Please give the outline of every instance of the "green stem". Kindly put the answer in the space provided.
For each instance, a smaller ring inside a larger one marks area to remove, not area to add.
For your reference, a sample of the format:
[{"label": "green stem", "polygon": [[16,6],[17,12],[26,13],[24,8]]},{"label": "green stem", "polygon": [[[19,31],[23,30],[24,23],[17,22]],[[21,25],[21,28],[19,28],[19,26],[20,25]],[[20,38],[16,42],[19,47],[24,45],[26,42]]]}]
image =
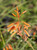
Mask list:
[{"label": "green stem", "polygon": [[5,45],[5,42],[2,34],[0,30],[1,37],[3,42],[3,45]]},{"label": "green stem", "polygon": [[32,45],[29,41],[26,41],[30,47],[34,50],[35,50]]}]

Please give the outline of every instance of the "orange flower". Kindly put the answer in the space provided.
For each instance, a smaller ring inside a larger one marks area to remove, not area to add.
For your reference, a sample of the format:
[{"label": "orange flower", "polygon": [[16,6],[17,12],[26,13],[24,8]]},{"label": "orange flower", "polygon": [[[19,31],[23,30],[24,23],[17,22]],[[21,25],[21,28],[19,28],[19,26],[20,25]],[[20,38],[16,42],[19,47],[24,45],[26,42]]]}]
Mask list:
[{"label": "orange flower", "polygon": [[37,31],[37,27],[36,25],[36,29]]},{"label": "orange flower", "polygon": [[23,27],[22,26],[21,24],[18,28],[18,31],[21,31],[19,30]]},{"label": "orange flower", "polygon": [[28,32],[25,30],[23,31],[29,36],[30,36]]},{"label": "orange flower", "polygon": [[9,44],[8,47],[9,45],[9,50],[13,50],[12,46]]},{"label": "orange flower", "polygon": [[25,25],[24,24],[24,29],[28,29],[29,28]]},{"label": "orange flower", "polygon": [[28,37],[24,34],[24,38],[23,36],[24,41],[27,41]]},{"label": "orange flower", "polygon": [[18,28],[19,24],[19,22],[18,22],[15,28],[13,29],[15,30],[11,30],[11,33]]},{"label": "orange flower", "polygon": [[[33,37],[36,33],[37,32],[33,32]],[[35,37],[32,38],[35,39]]]},{"label": "orange flower", "polygon": [[13,50],[12,46],[10,45],[12,44],[8,44],[8,48],[7,46],[4,48],[2,49],[5,50],[6,47],[6,50]]},{"label": "orange flower", "polygon": [[5,48],[2,49],[5,50]]},{"label": "orange flower", "polygon": [[11,23],[11,24],[6,27],[9,27],[13,25],[15,24],[13,23]]},{"label": "orange flower", "polygon": [[25,11],[23,12],[22,12],[20,16],[25,13],[27,12]]},{"label": "orange flower", "polygon": [[16,17],[16,15],[12,13],[12,15]]},{"label": "orange flower", "polygon": [[31,26],[27,23],[23,21],[21,22],[23,23],[29,27]]},{"label": "orange flower", "polygon": [[15,9],[14,11],[17,13],[17,11]]},{"label": "orange flower", "polygon": [[14,26],[9,29],[8,28],[8,32],[16,27]]},{"label": "orange flower", "polygon": [[11,37],[14,35],[16,35],[14,34],[18,32],[16,31],[13,33],[12,33]]},{"label": "orange flower", "polygon": [[20,33],[17,33],[18,35],[22,37],[22,31],[22,30],[18,32]]},{"label": "orange flower", "polygon": [[8,47],[6,45],[6,50],[8,50]]}]

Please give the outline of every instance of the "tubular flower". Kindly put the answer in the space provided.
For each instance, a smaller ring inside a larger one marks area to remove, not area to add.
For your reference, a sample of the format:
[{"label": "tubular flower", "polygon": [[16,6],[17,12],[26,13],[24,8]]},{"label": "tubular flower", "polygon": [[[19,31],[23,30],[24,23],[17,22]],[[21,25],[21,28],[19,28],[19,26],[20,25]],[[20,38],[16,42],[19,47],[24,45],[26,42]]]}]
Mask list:
[{"label": "tubular flower", "polygon": [[10,45],[12,44],[7,44],[9,45],[2,49],[5,50],[13,50],[12,46]]},{"label": "tubular flower", "polygon": [[[33,32],[33,36],[36,35],[36,32]],[[32,38],[35,39],[35,37]]]},{"label": "tubular flower", "polygon": [[[23,36],[22,32],[24,32],[24,36],[26,39],[26,35],[29,37],[30,36],[28,32],[25,30],[28,30],[28,26],[29,27],[31,26],[27,23],[23,21],[21,21],[19,20],[21,15],[25,13],[27,11],[22,12],[20,16],[19,13],[18,11],[19,11],[17,6],[16,8],[17,10],[13,10],[17,13],[17,16],[16,15],[12,13],[13,16],[17,17],[18,17],[18,22],[11,23],[11,24],[7,26],[8,30],[8,32],[12,33],[11,36],[11,37],[15,34],[17,34],[22,37],[23,37]],[[21,25],[21,23],[22,23],[22,24]],[[24,39],[25,38],[23,38],[23,39]]]}]

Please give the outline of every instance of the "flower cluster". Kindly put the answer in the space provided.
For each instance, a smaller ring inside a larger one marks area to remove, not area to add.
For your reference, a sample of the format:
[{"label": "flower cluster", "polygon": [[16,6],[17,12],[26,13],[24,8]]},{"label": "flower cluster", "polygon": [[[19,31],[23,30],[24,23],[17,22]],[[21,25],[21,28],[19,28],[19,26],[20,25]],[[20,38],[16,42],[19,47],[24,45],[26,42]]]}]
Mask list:
[{"label": "flower cluster", "polygon": [[[15,8],[18,10],[14,10],[17,14],[17,16],[16,15],[12,13],[13,16],[17,17],[18,17],[18,21],[10,24],[10,25],[7,26],[8,30],[8,32],[12,33],[11,36],[11,37],[15,34],[16,34],[22,37],[24,40],[30,36],[28,32],[27,33],[28,27],[29,27],[31,26],[27,23],[23,21],[21,21],[19,20],[21,15],[25,13],[27,11],[22,12],[20,16],[19,13],[18,7]],[[23,32],[24,34],[25,35],[22,34]],[[26,35],[27,35],[27,36],[26,37]]]}]

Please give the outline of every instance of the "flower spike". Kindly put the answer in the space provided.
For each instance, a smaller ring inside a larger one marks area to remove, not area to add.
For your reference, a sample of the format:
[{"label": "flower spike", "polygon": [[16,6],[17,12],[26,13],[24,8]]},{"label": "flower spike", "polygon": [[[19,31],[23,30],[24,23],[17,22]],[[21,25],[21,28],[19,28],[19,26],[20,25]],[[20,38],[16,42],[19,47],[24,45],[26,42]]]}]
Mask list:
[{"label": "flower spike", "polygon": [[[27,11],[22,12],[20,16],[19,14],[18,10],[19,12],[18,7],[16,7],[17,10],[13,10],[17,13],[18,19],[18,21],[10,24],[11,25],[6,26],[8,27],[8,31],[10,31],[10,33],[13,33],[9,36],[11,37],[15,35],[16,34],[17,34],[22,37],[23,37],[24,40],[28,40],[26,39],[30,36],[29,33],[25,30],[29,29],[27,28],[31,26],[27,23],[23,21],[21,21],[19,20],[21,15],[25,13]],[[22,33],[24,30],[24,33],[26,33],[26,35],[24,34],[24,37]],[[15,16],[16,18],[16,15],[12,13],[14,17]],[[27,34],[29,36],[26,36]],[[22,26],[22,24],[23,24],[23,25]]]},{"label": "flower spike", "polygon": [[[19,13],[18,7],[15,8],[18,10],[13,10],[17,13],[18,19],[19,22],[19,17],[27,11],[22,12],[20,16]],[[16,17],[16,15],[12,13],[12,15]]]}]

